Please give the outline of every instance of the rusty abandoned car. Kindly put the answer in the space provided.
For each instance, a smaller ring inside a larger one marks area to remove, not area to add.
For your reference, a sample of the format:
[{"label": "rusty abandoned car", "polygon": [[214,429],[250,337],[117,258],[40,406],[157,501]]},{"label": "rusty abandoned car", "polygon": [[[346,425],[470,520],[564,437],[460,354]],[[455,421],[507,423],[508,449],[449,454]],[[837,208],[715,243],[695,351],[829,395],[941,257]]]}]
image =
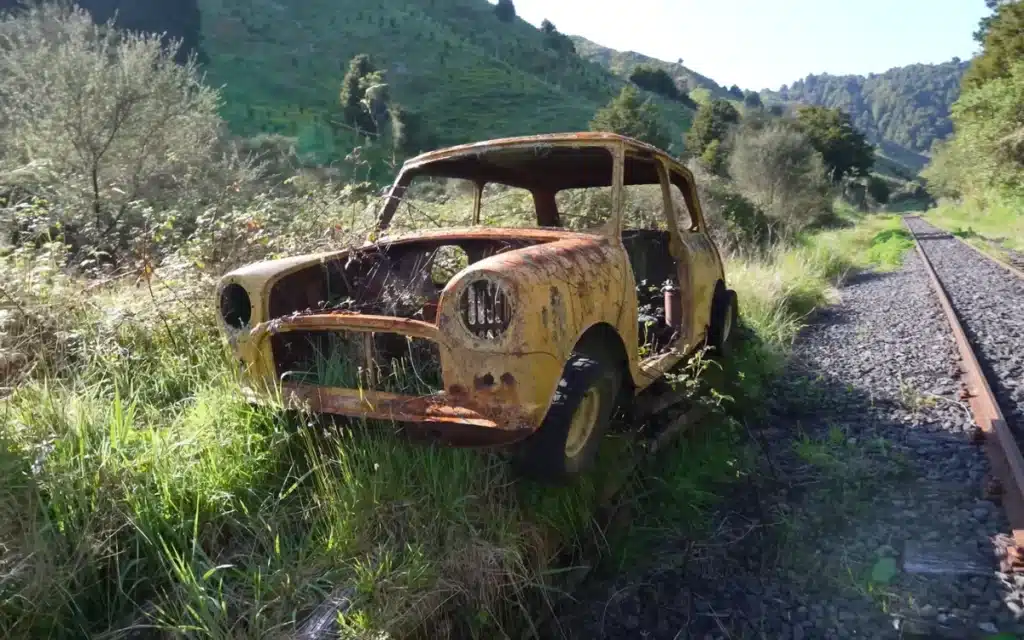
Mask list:
[{"label": "rusty abandoned car", "polygon": [[252,399],[279,392],[287,405],[322,413],[387,420],[417,426],[450,445],[506,447],[523,470],[544,478],[567,477],[588,467],[616,407],[631,400],[700,347],[724,348],[736,323],[737,299],[726,286],[721,258],[705,226],[691,173],[660,149],[613,133],[547,135],[486,141],[427,153],[406,162],[378,208],[371,239],[362,247],[255,263],[224,275],[219,287],[219,309],[224,332],[243,366],[244,386]]}]

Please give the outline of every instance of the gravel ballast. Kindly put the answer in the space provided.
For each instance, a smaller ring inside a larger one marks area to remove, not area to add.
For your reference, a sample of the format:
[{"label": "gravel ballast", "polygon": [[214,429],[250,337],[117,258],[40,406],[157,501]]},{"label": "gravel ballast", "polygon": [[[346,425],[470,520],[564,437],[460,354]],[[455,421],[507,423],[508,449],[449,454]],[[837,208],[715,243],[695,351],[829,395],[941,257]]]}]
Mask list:
[{"label": "gravel ballast", "polygon": [[908,224],[913,228],[941,281],[979,359],[1007,422],[1020,441],[1024,436],[1024,281],[994,262],[985,258],[953,236],[917,218],[908,218]]},{"label": "gravel ballast", "polygon": [[558,634],[579,638],[985,638],[997,632],[1024,634],[1024,581],[999,572],[998,560],[1008,526],[1001,508],[985,499],[983,488],[990,471],[982,449],[969,440],[973,422],[957,396],[959,377],[955,344],[918,255],[910,251],[903,268],[893,273],[864,273],[850,279],[841,290],[841,301],[815,314],[797,340],[788,370],[775,382],[769,418],[749,426],[759,465],[748,481],[731,485],[700,534],[682,532],[650,552],[646,563],[606,581],[592,580],[558,616]]}]

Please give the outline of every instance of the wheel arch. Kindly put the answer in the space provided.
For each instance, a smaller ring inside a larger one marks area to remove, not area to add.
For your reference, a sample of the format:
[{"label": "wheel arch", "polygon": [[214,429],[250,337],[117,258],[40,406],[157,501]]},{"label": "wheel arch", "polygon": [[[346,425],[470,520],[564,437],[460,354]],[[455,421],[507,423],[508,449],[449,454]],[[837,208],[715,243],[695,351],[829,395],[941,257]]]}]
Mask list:
[{"label": "wheel arch", "polygon": [[634,385],[631,373],[631,360],[625,344],[619,332],[610,324],[606,322],[599,322],[587,328],[576,341],[573,351],[580,352],[605,361],[616,367],[620,370],[623,387],[631,390]]}]

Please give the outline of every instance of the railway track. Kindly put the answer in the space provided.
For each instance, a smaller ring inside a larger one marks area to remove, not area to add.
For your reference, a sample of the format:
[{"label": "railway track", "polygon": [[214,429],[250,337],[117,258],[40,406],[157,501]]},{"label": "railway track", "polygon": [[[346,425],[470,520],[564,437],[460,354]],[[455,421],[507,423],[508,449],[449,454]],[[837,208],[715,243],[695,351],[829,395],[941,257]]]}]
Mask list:
[{"label": "railway track", "polygon": [[1001,569],[1006,572],[1024,573],[1024,457],[1021,450],[1024,443],[1024,367],[1024,321],[1013,309],[1024,309],[1024,272],[1013,265],[999,261],[958,238],[929,224],[917,216],[906,216],[903,221],[913,237],[930,280],[952,330],[960,356],[962,373],[960,399],[968,403],[977,426],[976,439],[982,442],[992,467],[994,477],[986,481],[985,492],[1004,506],[1011,530],[1013,543],[1006,550]]}]

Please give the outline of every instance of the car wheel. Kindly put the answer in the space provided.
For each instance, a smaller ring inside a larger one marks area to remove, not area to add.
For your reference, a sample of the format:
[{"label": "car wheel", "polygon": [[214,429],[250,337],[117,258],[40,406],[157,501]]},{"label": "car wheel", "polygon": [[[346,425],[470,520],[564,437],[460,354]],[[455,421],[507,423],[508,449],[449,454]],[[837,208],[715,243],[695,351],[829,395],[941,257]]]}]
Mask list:
[{"label": "car wheel", "polygon": [[573,353],[564,369],[554,399],[542,424],[523,444],[516,459],[518,469],[527,476],[548,481],[565,480],[589,469],[597,453],[602,436],[607,432],[619,393],[621,381],[618,371],[587,355]]},{"label": "car wheel", "polygon": [[707,345],[711,354],[718,356],[727,356],[738,326],[738,299],[735,291],[718,287],[716,291],[712,305],[711,324],[708,334]]}]

